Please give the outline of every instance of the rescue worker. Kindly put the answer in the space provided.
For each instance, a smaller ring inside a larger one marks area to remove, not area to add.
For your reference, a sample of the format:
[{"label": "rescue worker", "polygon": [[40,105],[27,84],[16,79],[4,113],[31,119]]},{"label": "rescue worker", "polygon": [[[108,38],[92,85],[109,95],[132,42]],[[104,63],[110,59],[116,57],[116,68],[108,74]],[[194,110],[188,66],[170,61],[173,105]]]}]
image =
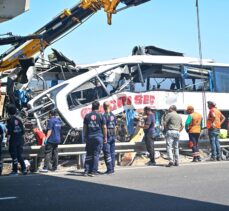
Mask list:
[{"label": "rescue worker", "polygon": [[216,108],[216,104],[214,102],[210,101],[206,102],[208,103],[209,113],[207,119],[207,123],[208,133],[211,145],[211,160],[214,161],[216,160],[219,161],[221,160],[221,151],[220,147],[219,138],[220,129],[222,124],[225,120],[225,116]]},{"label": "rescue worker", "polygon": [[115,149],[116,131],[116,126],[117,122],[116,121],[116,117],[110,110],[110,105],[108,101],[106,101],[105,103],[104,101],[103,107],[105,112],[103,115],[106,121],[107,131],[107,143],[104,143],[103,146],[103,151],[105,159],[105,161],[107,169],[106,173],[109,174],[110,174],[114,173],[115,161]]},{"label": "rescue worker", "polygon": [[175,105],[173,105],[169,107],[169,112],[165,117],[164,123],[164,127],[166,131],[166,139],[167,151],[169,160],[169,164],[166,166],[170,167],[174,165],[177,166],[179,166],[179,143],[180,133],[182,130],[184,126],[183,125],[181,117],[177,114],[177,110]]},{"label": "rescue worker", "polygon": [[144,125],[140,126],[140,127],[144,129],[145,136],[144,141],[145,139],[146,148],[149,154],[150,162],[149,161],[148,165],[156,165],[155,158],[155,154],[154,143],[156,135],[155,126],[155,116],[153,112],[152,112],[150,107],[146,106],[144,109],[144,115],[148,116],[145,118]]},{"label": "rescue worker", "polygon": [[[58,162],[58,145],[60,144],[61,140],[61,133],[60,135],[62,123],[61,118],[57,117],[57,114],[55,110],[51,110],[49,113],[49,118],[47,128],[48,131],[47,132],[45,143],[45,154],[44,167],[39,171],[42,172],[47,173],[49,169],[53,171],[55,171],[57,170]],[[52,161],[52,166],[50,162],[50,161]]]},{"label": "rescue worker", "polygon": [[0,177],[2,174],[3,167],[2,154],[2,150],[3,136],[4,132],[2,127],[0,125]]},{"label": "rescue worker", "polygon": [[202,127],[202,115],[196,112],[194,112],[194,107],[190,105],[187,108],[187,112],[189,115],[185,123],[185,129],[188,134],[189,134],[189,138],[190,148],[192,148],[193,158],[193,162],[201,161],[200,155],[199,152],[198,142],[200,135],[200,134]]},{"label": "rescue worker", "polygon": [[86,143],[86,155],[84,167],[85,168],[84,175],[87,176],[93,176],[97,175],[99,159],[100,152],[102,148],[103,144],[107,144],[107,132],[106,121],[102,114],[99,113],[99,108],[100,104],[97,100],[92,103],[92,112],[91,112],[85,116],[84,121],[83,133],[83,137]]},{"label": "rescue worker", "polygon": [[23,157],[22,156],[24,141],[24,127],[22,122],[16,115],[16,110],[17,112],[15,105],[11,104],[7,107],[8,114],[11,115],[7,121],[7,143],[9,146],[9,152],[11,156],[12,160],[12,173],[11,171],[10,175],[18,175],[18,162],[20,163],[21,167],[22,174],[26,176],[27,172]]}]

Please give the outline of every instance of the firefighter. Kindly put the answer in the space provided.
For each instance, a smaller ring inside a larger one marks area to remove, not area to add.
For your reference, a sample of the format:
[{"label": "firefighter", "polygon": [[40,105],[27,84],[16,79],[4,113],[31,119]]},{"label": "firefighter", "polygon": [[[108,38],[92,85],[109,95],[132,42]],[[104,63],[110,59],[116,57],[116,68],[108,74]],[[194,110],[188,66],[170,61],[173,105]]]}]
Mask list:
[{"label": "firefighter", "polygon": [[193,158],[193,162],[196,162],[201,161],[200,155],[199,152],[198,142],[200,135],[200,134],[202,127],[202,115],[194,111],[194,107],[190,105],[187,108],[187,112],[189,115],[186,121],[185,125],[185,129],[186,131],[189,135],[189,144],[190,148],[192,148]]},{"label": "firefighter", "polygon": [[107,143],[107,132],[106,121],[103,116],[103,115],[99,113],[99,108],[100,104],[97,100],[92,103],[92,112],[91,112],[85,116],[84,121],[83,133],[83,137],[86,143],[86,155],[84,167],[85,168],[84,175],[87,176],[93,176],[97,175],[99,159],[99,155],[103,145]]},{"label": "firefighter", "polygon": [[106,101],[105,103],[104,101],[103,107],[105,112],[103,115],[106,121],[107,131],[107,143],[104,143],[103,147],[103,151],[105,159],[105,164],[106,162],[107,169],[106,173],[109,174],[110,174],[114,173],[115,161],[115,145],[116,135],[115,131],[117,122],[116,121],[116,117],[110,110],[110,105],[108,101]]},{"label": "firefighter", "polygon": [[11,104],[10,104],[7,109],[8,113],[10,116],[8,120],[7,121],[7,143],[9,146],[9,152],[12,158],[12,171],[10,175],[18,175],[18,162],[20,163],[21,167],[22,174],[26,176],[27,172],[23,157],[22,156],[24,141],[24,129],[22,121],[16,116],[16,110],[17,112],[15,105]]},{"label": "firefighter", "polygon": [[216,108],[216,104],[214,102],[210,101],[206,102],[208,103],[209,113],[207,119],[207,123],[208,133],[211,145],[211,160],[213,161],[217,160],[220,161],[221,159],[221,152],[220,148],[219,137],[220,129],[222,124],[225,120],[225,116]]}]

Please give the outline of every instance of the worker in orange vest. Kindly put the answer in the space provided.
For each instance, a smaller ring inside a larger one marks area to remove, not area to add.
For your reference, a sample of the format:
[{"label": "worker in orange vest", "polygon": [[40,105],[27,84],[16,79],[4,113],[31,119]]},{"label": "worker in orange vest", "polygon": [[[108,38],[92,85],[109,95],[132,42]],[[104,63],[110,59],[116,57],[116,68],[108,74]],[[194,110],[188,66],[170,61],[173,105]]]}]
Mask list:
[{"label": "worker in orange vest", "polygon": [[193,162],[196,162],[201,161],[198,144],[198,139],[199,141],[200,134],[202,127],[202,115],[194,111],[194,107],[190,105],[187,108],[187,112],[189,115],[186,121],[185,126],[186,131],[189,135],[189,147],[192,148],[193,156]]},{"label": "worker in orange vest", "polygon": [[220,148],[219,137],[220,129],[222,124],[225,120],[225,116],[216,108],[216,104],[214,102],[210,101],[206,102],[208,103],[209,113],[207,119],[207,123],[208,133],[211,145],[211,160],[214,161],[217,159],[219,162],[221,159],[221,152]]}]

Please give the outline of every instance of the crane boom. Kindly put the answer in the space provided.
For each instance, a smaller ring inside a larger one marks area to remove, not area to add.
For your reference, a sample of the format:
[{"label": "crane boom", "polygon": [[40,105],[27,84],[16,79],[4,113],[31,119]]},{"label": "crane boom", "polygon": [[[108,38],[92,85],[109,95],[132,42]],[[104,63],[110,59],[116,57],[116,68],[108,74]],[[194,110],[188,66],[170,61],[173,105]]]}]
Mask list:
[{"label": "crane boom", "polygon": [[[19,58],[25,58],[32,57],[36,54],[40,52],[48,46],[55,40],[68,31],[74,27],[80,24],[92,15],[102,8],[104,8],[104,10],[107,14],[108,20],[108,24],[111,24],[111,15],[116,12],[116,8],[119,3],[119,0],[82,0],[82,2],[76,5],[70,9],[66,9],[60,14],[51,21],[38,30],[31,36],[31,40],[25,39],[19,39],[17,40],[12,38],[12,43],[15,43],[12,48],[7,51],[0,56],[0,72],[15,68],[19,63]],[[151,0],[121,0],[127,6],[136,6]],[[4,43],[4,40],[1,41]],[[107,2],[110,1],[110,3]]]},{"label": "crane boom", "polygon": [[33,39],[42,39],[42,36],[40,35],[33,34],[35,35],[21,36],[14,36],[12,35],[6,38],[0,38],[0,45],[5,45],[12,44],[25,41]]}]

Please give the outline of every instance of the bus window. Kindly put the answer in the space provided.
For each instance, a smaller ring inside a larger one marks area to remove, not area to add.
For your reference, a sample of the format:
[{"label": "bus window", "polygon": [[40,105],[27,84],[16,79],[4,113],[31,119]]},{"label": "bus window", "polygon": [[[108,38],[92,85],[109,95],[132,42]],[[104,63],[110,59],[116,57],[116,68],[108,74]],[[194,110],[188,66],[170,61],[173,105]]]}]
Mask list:
[{"label": "bus window", "polygon": [[229,92],[229,82],[228,84],[229,78],[229,68],[217,67],[215,68],[214,68],[215,84],[216,93],[217,92]]},{"label": "bus window", "polygon": [[106,92],[110,95],[116,92],[123,91],[130,91],[129,85],[131,84],[130,76],[129,74],[129,70],[128,66],[121,67],[120,65],[120,67],[116,67],[113,69],[111,69],[103,73],[98,76],[103,82],[106,88]]},{"label": "bus window", "polygon": [[107,92],[104,89],[102,85],[99,80],[96,77],[86,82],[68,94],[67,99],[69,109],[73,109],[78,107],[79,106],[93,102],[94,100],[98,100],[107,96]]}]

